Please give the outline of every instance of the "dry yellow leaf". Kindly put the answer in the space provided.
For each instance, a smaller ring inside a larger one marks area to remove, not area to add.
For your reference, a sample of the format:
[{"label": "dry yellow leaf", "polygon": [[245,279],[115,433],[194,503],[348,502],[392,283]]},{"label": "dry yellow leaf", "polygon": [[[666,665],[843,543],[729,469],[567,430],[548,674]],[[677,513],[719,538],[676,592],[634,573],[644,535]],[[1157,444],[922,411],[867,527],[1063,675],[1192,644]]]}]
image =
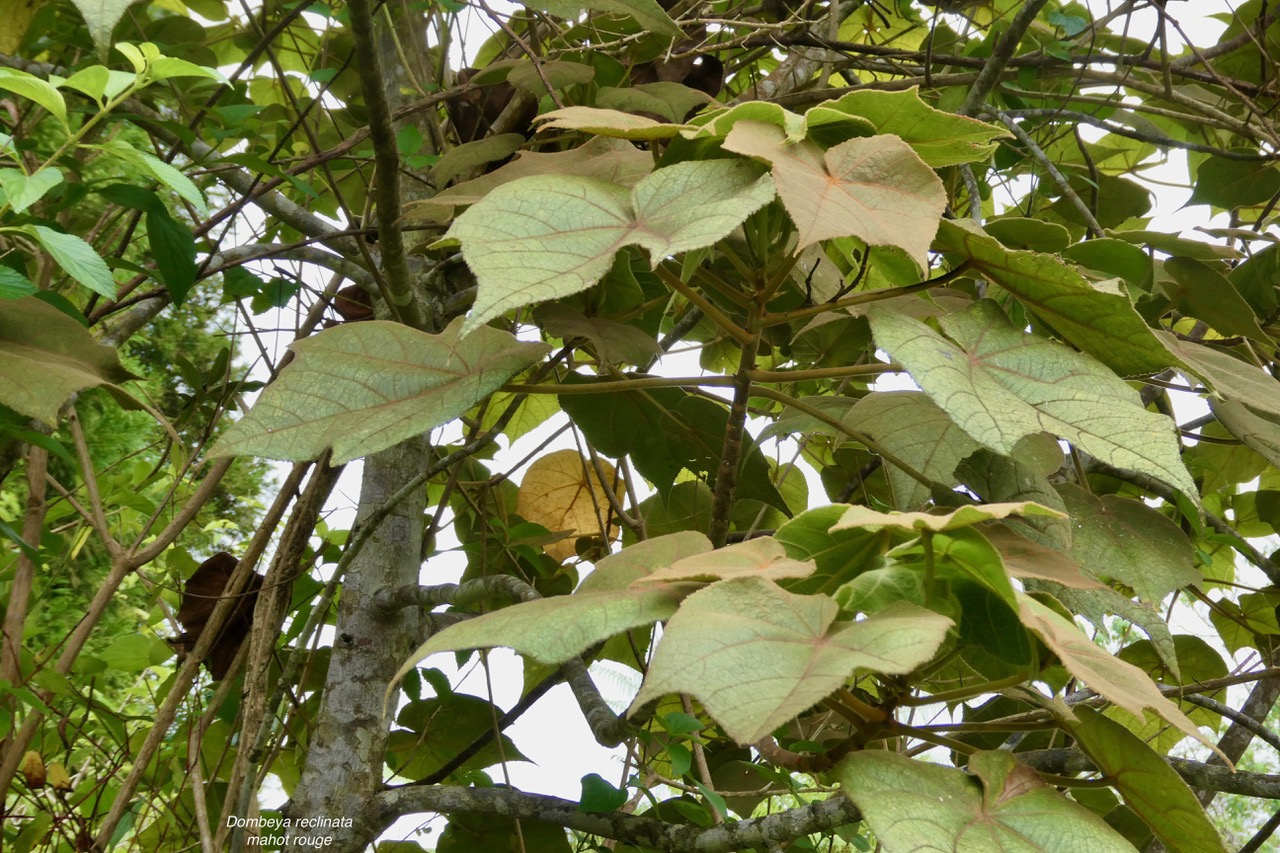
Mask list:
[{"label": "dry yellow leaf", "polygon": [[54,790],[61,791],[69,791],[73,788],[71,779],[63,764],[59,762],[51,762],[48,766],[48,782]]},{"label": "dry yellow leaf", "polygon": [[[590,461],[574,450],[566,449],[550,453],[534,461],[525,474],[518,493],[517,512],[528,521],[538,524],[553,532],[570,531],[577,537],[590,537],[610,541],[617,537],[619,530],[616,524],[608,524],[607,536],[604,528],[611,515],[610,503],[604,487]],[[561,562],[575,554],[574,538],[568,538],[546,545],[546,553]],[[620,500],[624,491],[621,479],[609,462],[601,460],[601,470]]]},{"label": "dry yellow leaf", "polygon": [[26,751],[20,765],[20,770],[29,788],[41,788],[46,782],[46,770],[41,754],[36,751]]}]

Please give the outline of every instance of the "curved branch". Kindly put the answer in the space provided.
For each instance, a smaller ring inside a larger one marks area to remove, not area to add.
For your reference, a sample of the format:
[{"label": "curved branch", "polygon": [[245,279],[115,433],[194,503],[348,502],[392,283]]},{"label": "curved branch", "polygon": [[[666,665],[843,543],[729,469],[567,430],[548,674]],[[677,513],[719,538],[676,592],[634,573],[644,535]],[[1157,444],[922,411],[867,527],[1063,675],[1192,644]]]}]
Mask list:
[{"label": "curved branch", "polygon": [[250,243],[220,251],[208,259],[204,277],[212,275],[257,259],[278,258],[298,261],[323,267],[369,289],[376,291],[376,281],[366,268],[341,256],[312,245],[294,244]]},{"label": "curved branch", "polygon": [[846,797],[838,795],[819,802],[764,817],[729,822],[709,828],[674,824],[652,818],[622,813],[590,813],[582,811],[578,802],[502,788],[474,788],[455,786],[407,787],[378,793],[371,805],[380,829],[403,815],[418,812],[483,814],[544,821],[578,831],[635,845],[679,853],[686,851],[713,853],[788,842],[815,832],[827,831],[861,820],[861,813]]}]

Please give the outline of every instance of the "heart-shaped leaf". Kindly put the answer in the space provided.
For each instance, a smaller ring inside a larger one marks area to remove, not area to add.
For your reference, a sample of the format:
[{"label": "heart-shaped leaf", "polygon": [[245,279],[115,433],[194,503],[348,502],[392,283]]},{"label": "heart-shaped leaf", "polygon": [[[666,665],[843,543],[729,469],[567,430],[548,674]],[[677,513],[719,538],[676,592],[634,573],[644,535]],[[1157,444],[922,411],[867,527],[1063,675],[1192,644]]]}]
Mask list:
[{"label": "heart-shaped leaf", "polygon": [[772,582],[758,578],[736,578],[714,584],[688,597],[668,623],[632,711],[668,693],[687,693],[697,698],[737,743],[753,743],[841,687],[857,667],[888,674],[903,674],[928,661],[940,646],[953,620],[905,602],[894,605],[858,622],[836,621],[840,608],[827,595],[805,596],[788,593]]},{"label": "heart-shaped leaf", "polygon": [[245,417],[226,432],[213,449],[213,455],[257,455],[272,459],[307,460],[332,446],[335,465],[388,447],[454,419],[548,350],[545,344],[519,341],[508,333],[488,328],[459,341],[460,318],[438,335],[430,335],[393,322],[373,321],[342,325],[292,345],[298,357],[285,368]]},{"label": "heart-shaped leaf", "polygon": [[1183,463],[1172,420],[1144,409],[1138,394],[1105,366],[1052,340],[1025,333],[1012,326],[995,303],[985,299],[963,313],[947,315],[940,322],[950,341],[921,322],[888,310],[874,310],[870,318],[877,342],[908,370],[921,388],[975,440],[998,453],[1010,454],[1020,439],[1043,431],[1064,438],[1100,460],[1119,468],[1147,473],[1198,501],[1198,492]]},{"label": "heart-shaped leaf", "polygon": [[533,176],[501,185],[457,218],[444,240],[461,242],[463,256],[479,281],[476,302],[463,328],[464,335],[513,308],[574,294],[593,286],[609,269],[618,250],[633,244],[647,250],[654,265],[667,256],[713,245],[774,197],[773,183],[748,162],[720,160],[681,163],[652,173],[630,189],[597,179],[575,176]]},{"label": "heart-shaped leaf", "polygon": [[724,149],[771,162],[777,191],[797,228],[800,249],[828,238],[853,236],[871,245],[901,247],[923,271],[928,268],[927,253],[946,203],[946,192],[940,179],[903,140],[889,135],[850,139],[825,151],[813,141],[788,142],[784,131],[775,125],[742,120],[735,125],[723,142]]},{"label": "heart-shaped leaf", "polygon": [[1132,853],[1133,847],[1098,816],[1054,790],[1007,751],[978,752],[968,758],[972,776],[961,771],[919,761],[888,751],[866,750],[847,757],[836,770],[844,793],[856,804],[886,851],[944,850],[971,853],[994,853],[1075,850],[1097,853]]}]

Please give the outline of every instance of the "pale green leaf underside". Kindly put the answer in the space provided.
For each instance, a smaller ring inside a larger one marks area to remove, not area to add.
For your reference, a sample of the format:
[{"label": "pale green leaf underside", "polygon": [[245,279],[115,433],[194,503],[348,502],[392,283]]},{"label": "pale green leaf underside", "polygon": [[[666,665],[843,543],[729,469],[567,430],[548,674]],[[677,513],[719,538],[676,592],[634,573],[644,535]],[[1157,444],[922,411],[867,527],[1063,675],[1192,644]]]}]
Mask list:
[{"label": "pale green leaf underside", "polygon": [[737,577],[758,577],[773,580],[806,578],[816,570],[815,561],[800,561],[789,558],[781,543],[772,537],[760,537],[681,559],[666,567],[656,569],[647,577],[636,581],[636,585],[660,582],[691,581],[707,582]]},{"label": "pale green leaf underside", "polygon": [[641,588],[582,593],[523,602],[448,626],[423,644],[403,667],[403,671],[439,652],[506,647],[547,665],[560,664],[580,654],[598,642],[631,629],[670,618],[684,597],[698,587],[690,584],[662,584]]},{"label": "pale green leaf underside", "polygon": [[1199,378],[1220,397],[1238,402],[1280,418],[1280,383],[1263,369],[1216,349],[1187,341],[1181,341],[1168,332],[1157,332],[1160,341],[1188,367],[1185,371]]},{"label": "pale green leaf underside", "polygon": [[57,423],[59,409],[71,394],[89,387],[122,382],[133,377],[122,367],[115,349],[97,342],[90,332],[73,319],[47,303],[31,297],[5,301],[0,313],[0,402],[25,416],[35,418],[51,426]]},{"label": "pale green leaf underside", "polygon": [[1134,309],[1127,296],[1117,288],[1111,291],[1100,289],[1091,284],[1079,273],[1054,256],[1028,251],[1009,250],[969,220],[944,220],[939,227],[934,247],[941,251],[960,254],[968,258],[969,267],[1013,294],[1070,343],[1089,353],[1122,375],[1159,372],[1176,362],[1154,337],[1153,332]]},{"label": "pale green leaf underside", "polygon": [[1030,335],[1013,327],[993,302],[982,301],[963,313],[945,316],[940,322],[951,341],[918,321],[887,310],[873,310],[870,316],[877,342],[908,369],[915,382],[975,440],[996,453],[1010,454],[1020,439],[1043,431],[1064,439],[1113,467],[1149,474],[1198,501],[1198,492],[1180,457],[1176,435],[1169,419],[1144,409],[1136,392],[1100,363],[1051,340]]},{"label": "pale green leaf underside", "polygon": [[672,138],[685,129],[685,125],[661,122],[646,117],[611,109],[581,106],[573,106],[554,110],[536,117],[534,121],[539,123],[539,131],[551,129],[573,130],[605,137],[638,141],[649,141]]},{"label": "pale green leaf underside", "polygon": [[391,681],[384,697],[384,706],[403,677],[425,659],[440,652],[507,647],[540,663],[548,665],[560,664],[580,654],[595,644],[622,632],[669,618],[676,610],[681,600],[697,587],[690,584],[665,584],[636,589],[622,589],[580,593],[520,603],[448,626],[419,647],[399,669]]},{"label": "pale green leaf underside", "polygon": [[1210,407],[1212,412],[1229,432],[1273,465],[1280,466],[1280,416],[1256,412],[1243,403],[1235,400],[1216,400],[1210,399]]},{"label": "pale green leaf underside", "polygon": [[1070,673],[1101,696],[1140,719],[1144,719],[1144,711],[1150,710],[1183,733],[1216,750],[1214,746],[1176,705],[1162,694],[1149,676],[1137,667],[1117,657],[1094,643],[1074,625],[1052,609],[1023,593],[1018,592],[1019,616],[1024,625],[1041,639],[1058,657]]},{"label": "pale green leaf underside", "polygon": [[854,528],[873,530],[892,528],[908,531],[930,531],[937,532],[971,526],[990,520],[1003,519],[1013,516],[1033,516],[1062,517],[1058,511],[1032,502],[1017,502],[964,506],[945,514],[935,514],[923,512],[880,512],[866,506],[859,505],[851,506],[832,527],[832,531]]},{"label": "pale green leaf underside", "polygon": [[788,142],[783,128],[750,120],[736,123],[723,142],[724,149],[770,162],[777,191],[797,228],[800,249],[825,239],[853,236],[871,245],[898,247],[908,254],[922,271],[928,267],[927,254],[946,203],[946,192],[939,178],[906,143],[892,135],[850,139],[825,151],[813,141]]},{"label": "pale green leaf underside", "polygon": [[[882,450],[900,459],[910,459],[918,472],[930,480],[949,487],[955,484],[955,473],[960,462],[979,449],[979,445],[962,430],[924,393],[912,391],[893,391],[870,394],[857,401],[844,419],[847,424],[871,437]],[[891,464],[887,468],[896,506],[900,509],[913,509],[930,499],[930,489]]]},{"label": "pale green leaf underside", "polygon": [[213,450],[213,455],[256,455],[274,459],[303,460],[314,458],[331,446],[335,465],[372,453],[452,420],[548,351],[545,344],[518,341],[508,333],[488,328],[459,341],[460,318],[439,335],[430,335],[399,324],[381,321],[342,325],[293,345],[298,357],[262,395],[250,412],[225,433]]},{"label": "pale green leaf underside", "polygon": [[757,578],[737,578],[716,583],[688,597],[668,623],[644,683],[632,706],[633,711],[662,695],[686,692],[699,700],[736,743],[753,743],[838,689],[858,667],[888,674],[903,674],[930,660],[953,623],[942,615],[902,602],[857,622],[835,622],[840,608],[827,596],[805,596],[788,593],[770,581]]},{"label": "pale green leaf underside", "polygon": [[1191,543],[1175,522],[1140,501],[1108,495],[1097,497],[1077,487],[1065,484],[1057,487],[1066,504],[1073,525],[1072,555],[1081,566],[1096,576],[1120,582],[1130,587],[1143,600],[1157,605],[1171,592],[1202,581],[1201,573],[1195,568],[1195,553]]},{"label": "pale green leaf underside", "polygon": [[773,182],[753,165],[740,161],[719,160],[678,164],[645,177],[630,189],[596,179],[574,176],[542,176],[520,179],[498,187],[456,219],[446,238],[460,241],[464,258],[478,279],[476,302],[463,328],[464,335],[509,310],[579,292],[593,286],[610,269],[615,254],[625,246],[636,245],[646,250],[655,265],[667,256],[712,245],[733,231],[753,212],[774,198]]},{"label": "pale green leaf underside", "polygon": [[712,550],[712,544],[705,534],[695,531],[682,531],[638,542],[598,561],[593,571],[580,584],[578,593],[624,589],[636,581],[650,576],[653,572],[683,560]]},{"label": "pale green leaf underside", "polygon": [[72,0],[84,19],[100,55],[105,57],[111,45],[111,33],[127,9],[135,0]]},{"label": "pale green leaf underside", "polygon": [[887,853],[938,851],[972,853],[1034,853],[1038,851],[1088,851],[1092,853],[1133,853],[1133,847],[1096,815],[1043,783],[1032,769],[1019,764],[1011,753],[1000,751],[977,752],[969,758],[969,769],[976,777],[956,769],[918,761],[884,750],[864,750],[849,756],[835,770],[845,793],[858,807]]}]

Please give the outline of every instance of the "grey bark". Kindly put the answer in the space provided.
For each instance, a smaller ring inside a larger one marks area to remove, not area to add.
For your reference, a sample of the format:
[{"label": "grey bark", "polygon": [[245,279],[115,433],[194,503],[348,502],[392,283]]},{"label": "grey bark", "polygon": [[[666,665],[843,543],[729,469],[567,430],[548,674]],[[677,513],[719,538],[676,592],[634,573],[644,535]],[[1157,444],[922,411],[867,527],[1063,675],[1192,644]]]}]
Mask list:
[{"label": "grey bark", "polygon": [[[397,668],[412,653],[420,636],[421,611],[411,607],[389,613],[378,606],[378,590],[418,581],[425,489],[419,495],[402,500],[392,509],[352,563],[344,580],[333,650],[317,724],[312,732],[305,770],[285,814],[294,825],[289,828],[290,837],[314,836],[319,832],[332,838],[329,851],[361,851],[378,831],[373,814],[366,809],[382,786],[389,721],[383,717],[383,695]],[[398,490],[405,479],[425,466],[428,446],[424,438],[416,438],[366,458],[364,466],[357,525]],[[326,827],[320,831],[298,823],[302,820],[349,818],[353,819],[351,827]]]}]

